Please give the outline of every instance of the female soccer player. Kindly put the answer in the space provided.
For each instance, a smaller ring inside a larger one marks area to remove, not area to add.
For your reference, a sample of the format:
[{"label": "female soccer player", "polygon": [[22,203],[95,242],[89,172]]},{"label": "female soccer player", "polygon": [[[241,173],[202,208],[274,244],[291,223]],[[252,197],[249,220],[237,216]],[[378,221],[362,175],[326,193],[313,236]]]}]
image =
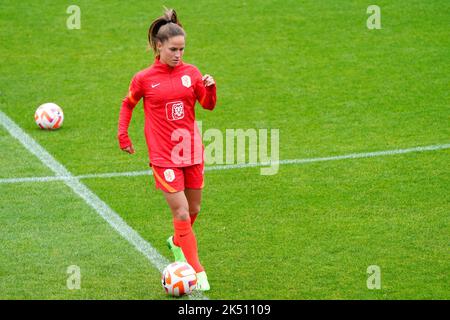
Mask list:
[{"label": "female soccer player", "polygon": [[151,166],[157,188],[161,190],[173,215],[174,236],[169,237],[167,242],[177,261],[187,261],[197,272],[197,289],[205,291],[210,289],[205,271],[198,258],[197,243],[192,226],[200,210],[202,194],[204,169],[203,146],[198,127],[195,121],[195,104],[198,100],[202,107],[210,110],[214,109],[216,102],[216,90],[215,81],[211,75],[202,75],[196,67],[182,61],[185,45],[185,33],[174,9],[166,9],[164,15],[153,21],[148,32],[148,41],[156,56],[153,65],[137,73],[131,81],[128,94],[123,100],[119,118],[118,135],[120,149],[133,155],[134,151],[133,145],[128,135],[128,129],[134,108],[142,97],[144,101],[145,124],[144,128]]}]

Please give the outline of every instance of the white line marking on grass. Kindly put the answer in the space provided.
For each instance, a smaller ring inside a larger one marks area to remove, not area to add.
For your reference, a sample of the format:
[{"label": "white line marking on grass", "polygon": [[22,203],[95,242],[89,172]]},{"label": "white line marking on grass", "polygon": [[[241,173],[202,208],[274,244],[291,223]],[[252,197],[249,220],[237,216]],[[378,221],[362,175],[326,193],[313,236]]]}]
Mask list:
[{"label": "white line marking on grass", "polygon": [[107,178],[122,177],[126,176],[129,177],[134,176],[153,175],[152,171],[150,170],[145,170],[143,171],[122,172],[109,173],[91,174],[86,174],[77,176],[77,178],[81,179],[98,178]]},{"label": "white line marking on grass", "polygon": [[[450,148],[450,144],[442,144],[440,145],[436,145],[422,146],[404,149],[389,150],[372,152],[360,153],[356,153],[344,155],[336,156],[324,157],[305,159],[300,159],[284,160],[278,162],[281,164],[299,164],[312,162],[329,161],[348,159],[366,158],[382,156],[403,154],[415,152],[433,151],[437,150],[448,149]],[[266,163],[264,165],[268,165],[271,163]]]},{"label": "white line marking on grass", "polygon": [[[442,144],[438,145],[433,145],[416,147],[404,149],[400,149],[360,153],[355,153],[344,155],[324,157],[297,159],[290,159],[278,161],[273,163],[285,165],[294,164],[303,164],[317,162],[364,158],[402,154],[417,152],[433,151],[437,150],[450,149],[450,144]],[[108,178],[121,177],[128,177],[137,176],[152,175],[152,170],[144,170],[142,171],[120,172],[93,174],[87,174],[75,176],[37,177],[13,178],[6,178],[0,179],[0,183],[42,182],[61,181],[72,179]],[[209,166],[205,167],[205,171],[213,171],[237,169],[266,166],[270,166],[271,162],[267,162],[263,163],[253,163],[243,164],[227,165]]]},{"label": "white line marking on grass", "polygon": [[14,178],[8,178],[0,179],[0,184],[4,183],[5,184],[19,183],[30,182],[45,182],[60,181],[65,180],[61,177],[53,176],[46,176],[44,177],[34,177]]},{"label": "white line marking on grass", "polygon": [[153,174],[151,170],[147,170],[145,171],[123,172],[111,173],[91,174],[87,174],[75,176],[52,176],[34,177],[12,178],[4,178],[0,179],[0,184],[3,183],[7,184],[8,183],[36,182],[44,182],[61,181],[75,179],[81,180],[79,179],[102,178],[108,178],[128,176],[128,177],[133,176],[151,175]]},{"label": "white line marking on grass", "polygon": [[[124,238],[136,248],[140,252],[161,272],[170,262],[146,241],[133,229],[114,211],[85,185],[74,176],[48,152],[26,133],[4,113],[0,110],[0,124],[30,152],[34,155],[51,170],[55,173],[57,178],[59,178],[86,202],[90,206]],[[198,299],[208,299],[204,295],[196,291],[194,295],[190,295],[189,298]]]}]

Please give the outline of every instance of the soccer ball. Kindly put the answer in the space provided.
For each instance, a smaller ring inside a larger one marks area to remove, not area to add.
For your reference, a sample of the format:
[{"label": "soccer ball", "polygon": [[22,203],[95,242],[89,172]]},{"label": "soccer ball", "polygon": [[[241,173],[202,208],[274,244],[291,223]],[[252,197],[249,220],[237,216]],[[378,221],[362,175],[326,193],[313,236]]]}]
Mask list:
[{"label": "soccer ball", "polygon": [[162,274],[162,280],[161,278],[162,285],[165,290],[167,294],[174,296],[181,296],[186,294],[190,294],[196,287],[197,279],[196,273],[192,266],[185,262],[175,262],[168,265],[164,270]]},{"label": "soccer ball", "polygon": [[54,130],[59,128],[63,125],[64,115],[62,109],[58,105],[54,103],[44,103],[38,107],[35,113],[35,119],[36,123],[41,129]]}]

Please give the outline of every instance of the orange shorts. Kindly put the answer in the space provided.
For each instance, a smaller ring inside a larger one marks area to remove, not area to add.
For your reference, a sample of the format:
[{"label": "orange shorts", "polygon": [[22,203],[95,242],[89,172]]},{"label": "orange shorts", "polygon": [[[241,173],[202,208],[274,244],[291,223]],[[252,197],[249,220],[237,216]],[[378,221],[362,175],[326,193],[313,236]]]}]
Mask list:
[{"label": "orange shorts", "polygon": [[185,167],[160,167],[153,165],[151,165],[156,184],[156,188],[171,193],[182,191],[186,188],[195,189],[202,189],[204,185],[204,163],[203,163]]}]

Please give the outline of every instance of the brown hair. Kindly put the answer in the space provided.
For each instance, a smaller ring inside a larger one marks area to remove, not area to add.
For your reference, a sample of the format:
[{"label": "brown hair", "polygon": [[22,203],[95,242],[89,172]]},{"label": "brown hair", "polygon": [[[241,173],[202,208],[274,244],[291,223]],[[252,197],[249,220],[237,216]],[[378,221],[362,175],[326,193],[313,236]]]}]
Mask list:
[{"label": "brown hair", "polygon": [[151,47],[156,55],[159,56],[159,53],[157,47],[157,43],[160,42],[162,43],[175,36],[185,36],[185,33],[174,9],[169,9],[165,8],[164,15],[154,20],[151,25],[148,31],[148,39],[150,47]]}]

